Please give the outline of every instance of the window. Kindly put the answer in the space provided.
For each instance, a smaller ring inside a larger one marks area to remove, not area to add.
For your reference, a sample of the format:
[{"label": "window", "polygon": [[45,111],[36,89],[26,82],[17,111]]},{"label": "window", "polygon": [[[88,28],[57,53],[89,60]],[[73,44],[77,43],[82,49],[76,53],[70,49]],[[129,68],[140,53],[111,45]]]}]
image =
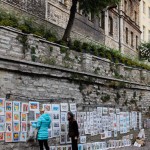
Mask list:
[{"label": "window", "polygon": [[148,36],[148,40],[150,43],[150,31],[149,29]]},{"label": "window", "polygon": [[88,19],[92,22],[94,22],[94,16],[91,12],[88,16]]},{"label": "window", "polygon": [[138,36],[136,36],[136,49],[138,49]]},{"label": "window", "polygon": [[131,45],[133,48],[133,32],[131,32]]},{"label": "window", "polygon": [[128,28],[126,28],[126,42],[128,45]]},{"label": "window", "polygon": [[137,22],[137,13],[138,12],[134,11],[134,20],[136,24]]},{"label": "window", "polygon": [[103,10],[100,15],[100,22],[99,20],[100,26],[103,30],[104,29],[105,23],[105,12]]},{"label": "window", "polygon": [[124,11],[126,14],[127,10],[127,1],[124,1]]},{"label": "window", "polygon": [[145,13],[145,2],[143,0],[143,13]]},{"label": "window", "polygon": [[150,6],[149,8],[149,13],[148,11],[149,17],[150,19]]},{"label": "window", "polygon": [[142,31],[143,35],[143,40],[145,40],[145,26],[143,26],[143,33]]},{"label": "window", "polygon": [[112,37],[113,33],[113,21],[112,17],[109,16],[109,25],[108,23],[109,27],[109,35],[111,35]]}]

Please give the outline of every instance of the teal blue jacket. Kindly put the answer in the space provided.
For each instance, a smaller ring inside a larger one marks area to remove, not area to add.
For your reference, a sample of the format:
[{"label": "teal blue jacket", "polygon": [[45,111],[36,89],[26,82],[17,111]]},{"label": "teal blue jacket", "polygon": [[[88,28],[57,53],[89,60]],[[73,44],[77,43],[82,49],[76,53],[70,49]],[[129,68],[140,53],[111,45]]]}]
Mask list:
[{"label": "teal blue jacket", "polygon": [[38,123],[33,123],[32,126],[33,127],[38,129],[38,133],[37,138],[39,140],[47,140],[48,138],[48,128],[50,128],[51,123],[51,119],[49,115],[47,114],[42,114],[39,118],[37,122]]}]

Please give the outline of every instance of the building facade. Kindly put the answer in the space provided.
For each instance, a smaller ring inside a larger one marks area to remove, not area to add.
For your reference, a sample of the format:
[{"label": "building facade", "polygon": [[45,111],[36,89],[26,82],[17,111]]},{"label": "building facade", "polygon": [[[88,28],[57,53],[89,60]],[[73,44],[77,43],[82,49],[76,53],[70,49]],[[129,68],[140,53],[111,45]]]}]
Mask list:
[{"label": "building facade", "polygon": [[[141,33],[139,25],[139,0],[122,0],[119,5],[115,8],[110,8],[105,10],[101,13],[99,18],[94,16],[90,14],[86,17],[82,13],[82,11],[78,9],[72,31],[71,35],[72,39],[79,39],[77,40],[92,42],[104,44],[112,48],[119,50],[124,54],[137,57],[138,55],[137,47],[139,43],[140,35]],[[69,17],[71,2],[70,0],[26,0],[28,1],[20,0],[22,1],[14,0],[2,0],[2,4],[3,3],[7,4],[27,12],[35,15],[45,20],[50,23],[55,27],[57,26],[64,30],[66,28]]]},{"label": "building facade", "polygon": [[142,42],[150,42],[150,0],[141,0],[140,5],[140,27],[142,32],[141,39]]}]

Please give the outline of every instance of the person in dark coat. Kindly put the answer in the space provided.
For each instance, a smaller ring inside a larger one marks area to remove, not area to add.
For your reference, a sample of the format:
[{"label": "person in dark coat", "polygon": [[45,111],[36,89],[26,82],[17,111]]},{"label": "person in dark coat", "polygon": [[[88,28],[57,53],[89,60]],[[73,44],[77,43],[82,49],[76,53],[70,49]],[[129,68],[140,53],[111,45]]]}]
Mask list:
[{"label": "person in dark coat", "polygon": [[68,116],[69,126],[69,134],[68,132],[70,139],[71,137],[72,146],[72,150],[78,150],[78,140],[79,134],[77,121],[74,119],[74,114],[72,112],[68,112]]}]

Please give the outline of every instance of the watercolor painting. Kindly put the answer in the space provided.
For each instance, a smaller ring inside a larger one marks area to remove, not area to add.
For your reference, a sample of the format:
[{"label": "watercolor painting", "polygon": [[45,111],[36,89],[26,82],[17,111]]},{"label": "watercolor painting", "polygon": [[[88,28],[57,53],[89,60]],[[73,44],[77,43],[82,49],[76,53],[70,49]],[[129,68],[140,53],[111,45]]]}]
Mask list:
[{"label": "watercolor painting", "polygon": [[27,113],[21,113],[21,121],[23,121],[27,122]]},{"label": "watercolor painting", "polygon": [[27,138],[27,133],[25,132],[21,132],[20,135],[20,141],[25,142],[26,142]]},{"label": "watercolor painting", "polygon": [[73,112],[77,111],[76,104],[77,103],[70,103],[70,111]]},{"label": "watercolor painting", "polygon": [[27,103],[22,103],[21,110],[21,112],[25,112],[28,113],[29,111],[29,104]]},{"label": "watercolor painting", "polygon": [[0,107],[4,107],[5,101],[5,99],[4,98],[0,98]]},{"label": "watercolor painting", "polygon": [[68,112],[68,103],[61,103],[61,111]]},{"label": "watercolor painting", "polygon": [[5,130],[5,123],[0,123],[0,132],[4,132]]},{"label": "watercolor painting", "polygon": [[38,119],[40,116],[41,115],[40,112],[35,112],[35,116],[34,119],[37,120],[38,120]]},{"label": "watercolor painting", "polygon": [[31,111],[39,111],[39,102],[31,102],[30,100],[29,105],[30,112]]},{"label": "watercolor painting", "polygon": [[4,132],[0,132],[0,141],[4,141]]},{"label": "watercolor painting", "polygon": [[19,140],[19,133],[18,132],[14,132],[13,135],[13,142],[18,142]]},{"label": "watercolor painting", "polygon": [[20,113],[18,112],[14,112],[13,115],[13,121],[20,121]]},{"label": "watercolor painting", "polygon": [[6,132],[5,135],[5,142],[12,142],[12,132]]},{"label": "watercolor painting", "polygon": [[16,101],[13,101],[13,111],[16,112],[20,112],[20,102]]},{"label": "watercolor painting", "polygon": [[52,110],[51,105],[52,104],[43,104],[43,109],[48,112]]},{"label": "watercolor painting", "polygon": [[5,121],[5,116],[0,116],[0,123],[4,123]]},{"label": "watercolor painting", "polygon": [[21,131],[23,132],[27,132],[27,123],[25,122],[21,122]]},{"label": "watercolor painting", "polygon": [[12,112],[5,112],[6,122],[12,122]]},{"label": "watercolor painting", "polygon": [[4,115],[4,107],[0,107],[0,115]]},{"label": "watercolor painting", "polygon": [[20,122],[13,122],[13,126],[14,132],[20,132]]},{"label": "watercolor painting", "polygon": [[60,105],[58,104],[52,104],[52,111],[56,112],[60,112]]},{"label": "watercolor painting", "polygon": [[6,122],[5,127],[6,132],[12,132],[12,123]]},{"label": "watercolor painting", "polygon": [[10,101],[6,101],[5,104],[5,110],[8,111],[12,111],[12,102]]}]

